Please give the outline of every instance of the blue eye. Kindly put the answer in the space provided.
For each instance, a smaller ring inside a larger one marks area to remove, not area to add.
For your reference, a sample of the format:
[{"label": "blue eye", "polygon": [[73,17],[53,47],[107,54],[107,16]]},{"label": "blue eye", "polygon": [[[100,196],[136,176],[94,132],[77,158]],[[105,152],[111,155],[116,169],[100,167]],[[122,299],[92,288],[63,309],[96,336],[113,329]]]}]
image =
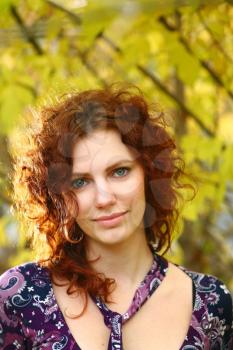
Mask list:
[{"label": "blue eye", "polygon": [[88,182],[84,179],[82,178],[80,178],[78,179],[73,180],[71,184],[72,186],[73,187],[77,189],[78,189],[84,186],[86,181],[86,183]]},{"label": "blue eye", "polygon": [[114,171],[115,174],[117,174],[117,177],[122,177],[126,175],[129,171],[129,168],[125,167],[122,167],[118,168],[115,170]]}]

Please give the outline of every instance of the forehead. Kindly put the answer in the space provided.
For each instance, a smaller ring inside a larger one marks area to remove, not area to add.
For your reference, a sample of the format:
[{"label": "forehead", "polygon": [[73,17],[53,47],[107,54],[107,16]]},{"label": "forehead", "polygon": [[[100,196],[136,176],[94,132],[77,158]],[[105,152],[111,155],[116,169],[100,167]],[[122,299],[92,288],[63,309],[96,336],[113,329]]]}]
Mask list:
[{"label": "forehead", "polygon": [[77,141],[73,148],[72,156],[73,158],[73,166],[74,170],[83,171],[88,171],[95,166],[108,166],[110,162],[124,160],[136,160],[136,156],[137,152],[123,143],[121,139],[121,135],[115,130],[109,130],[102,129],[94,131],[88,135]]}]

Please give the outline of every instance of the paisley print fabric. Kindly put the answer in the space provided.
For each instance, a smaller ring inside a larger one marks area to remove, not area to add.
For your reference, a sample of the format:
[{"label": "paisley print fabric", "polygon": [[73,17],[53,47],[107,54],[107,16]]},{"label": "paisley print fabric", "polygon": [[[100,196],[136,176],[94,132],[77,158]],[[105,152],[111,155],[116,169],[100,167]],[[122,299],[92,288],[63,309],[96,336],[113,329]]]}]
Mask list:
[{"label": "paisley print fabric", "polygon": [[[48,270],[39,266],[39,264],[32,262],[15,267],[5,272],[0,278],[0,350],[30,350],[82,350],[75,341],[56,302]],[[225,285],[215,277],[190,271],[180,267],[185,273],[189,275],[193,282],[194,301],[192,317],[188,331],[180,350],[233,350],[232,305],[232,298]],[[97,298],[93,298],[103,315],[103,321],[111,330],[111,336],[109,342],[108,350],[123,350],[121,331],[122,331],[122,324],[130,319],[136,312],[140,312],[140,308],[158,287],[167,271],[167,261],[154,253],[155,258],[152,267],[136,291],[132,302],[126,314],[122,315],[112,312]]]}]

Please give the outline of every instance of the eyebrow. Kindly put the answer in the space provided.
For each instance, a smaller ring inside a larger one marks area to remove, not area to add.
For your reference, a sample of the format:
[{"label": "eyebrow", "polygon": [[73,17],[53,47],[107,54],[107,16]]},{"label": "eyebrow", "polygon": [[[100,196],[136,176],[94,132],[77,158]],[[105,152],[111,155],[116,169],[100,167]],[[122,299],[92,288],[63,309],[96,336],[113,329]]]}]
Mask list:
[{"label": "eyebrow", "polygon": [[[134,163],[134,160],[125,159],[121,159],[123,160],[120,160],[112,164],[106,168],[106,171],[108,171],[120,165],[122,165],[122,163],[125,163],[130,164]],[[83,177],[90,176],[90,174],[86,172],[85,173],[79,172],[75,172],[71,174],[71,176],[72,178],[77,176],[78,177]]]}]

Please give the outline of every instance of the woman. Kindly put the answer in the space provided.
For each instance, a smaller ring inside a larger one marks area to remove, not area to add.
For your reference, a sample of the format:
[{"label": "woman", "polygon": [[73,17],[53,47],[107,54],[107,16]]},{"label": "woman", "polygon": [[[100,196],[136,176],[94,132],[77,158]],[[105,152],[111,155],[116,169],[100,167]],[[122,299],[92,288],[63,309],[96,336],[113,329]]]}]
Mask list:
[{"label": "woman", "polygon": [[166,131],[166,125],[162,115],[157,116],[148,110],[148,106],[141,94],[129,90],[110,89],[92,90],[67,96],[53,106],[43,108],[38,114],[33,114],[37,121],[28,132],[28,144],[22,143],[23,148],[15,159],[14,187],[16,208],[29,225],[33,246],[40,254],[40,260],[18,266],[7,271],[0,278],[0,349],[50,349],[85,350],[116,349],[135,350],[233,349],[232,334],[232,299],[224,284],[215,277],[189,271],[166,260],[159,252],[165,252],[169,249],[178,215],[178,207],[181,197],[179,189],[185,187],[180,180],[183,176],[182,163],[176,153],[175,143]]}]

